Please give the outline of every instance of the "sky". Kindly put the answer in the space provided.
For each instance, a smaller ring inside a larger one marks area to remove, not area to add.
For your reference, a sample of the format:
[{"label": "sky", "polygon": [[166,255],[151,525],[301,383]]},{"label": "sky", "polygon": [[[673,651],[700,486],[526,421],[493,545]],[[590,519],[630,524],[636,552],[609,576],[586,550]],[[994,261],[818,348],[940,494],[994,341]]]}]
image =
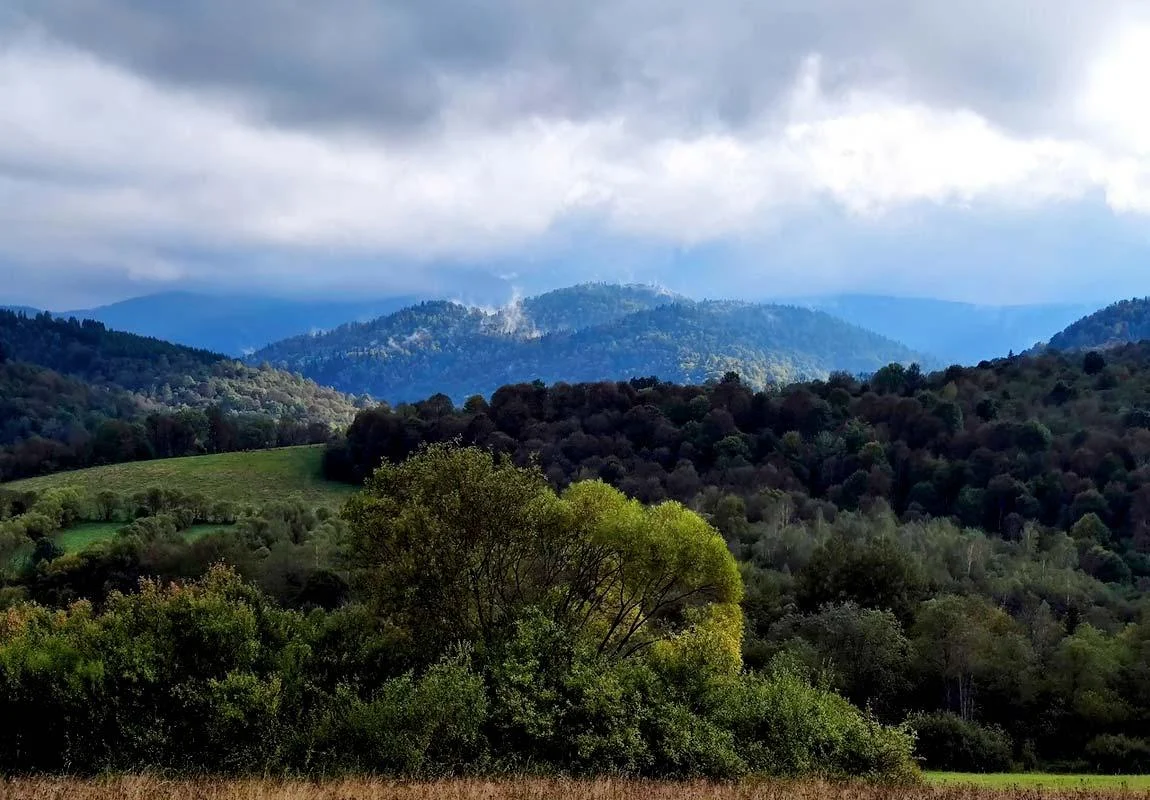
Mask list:
[{"label": "sky", "polygon": [[535,291],[586,280],[650,282],[698,296],[766,297],[857,292],[921,296],[994,304],[1095,300],[1150,294],[1150,123],[1150,4],[1142,0],[514,0],[6,0],[0,7],[0,302],[70,309],[175,288],[339,296]]}]

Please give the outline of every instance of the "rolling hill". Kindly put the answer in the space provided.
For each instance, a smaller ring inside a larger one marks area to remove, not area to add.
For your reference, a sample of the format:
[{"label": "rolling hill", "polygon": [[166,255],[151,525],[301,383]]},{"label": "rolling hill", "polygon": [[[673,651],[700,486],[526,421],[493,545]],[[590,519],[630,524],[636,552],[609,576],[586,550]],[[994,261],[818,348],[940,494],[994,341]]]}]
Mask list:
[{"label": "rolling hill", "polygon": [[322,442],[352,419],[358,406],[346,395],[281,370],[249,367],[221,355],[108,329],[100,322],[57,319],[45,313],[34,316],[0,311],[0,481],[95,465],[177,456]]},{"label": "rolling hill", "polygon": [[217,404],[226,411],[257,413],[305,421],[344,424],[354,415],[354,405],[348,397],[289,373],[249,367],[220,354],[109,329],[101,322],[57,319],[45,313],[34,316],[0,311],[0,350],[8,361],[28,363],[104,391],[128,393],[144,408],[204,408]]},{"label": "rolling hill", "polygon": [[825,376],[834,371],[871,372],[891,362],[911,362],[923,358],[905,346],[820,312],[802,308],[723,301],[694,302],[648,287],[622,287],[594,284],[559,290],[491,312],[447,302],[427,302],[368,323],[343,326],[326,334],[296,337],[258,351],[248,360],[290,370],[344,391],[370,394],[393,402],[417,400],[440,392],[458,400],[474,394],[487,394],[504,384],[540,379],[549,383],[605,380],[654,375],[668,381],[700,382],[735,370],[756,387]]},{"label": "rolling hill", "polygon": [[1050,349],[1062,351],[1072,350],[1103,349],[1150,339],[1150,297],[1120,301],[1080,319],[1053,336],[1047,345]]}]

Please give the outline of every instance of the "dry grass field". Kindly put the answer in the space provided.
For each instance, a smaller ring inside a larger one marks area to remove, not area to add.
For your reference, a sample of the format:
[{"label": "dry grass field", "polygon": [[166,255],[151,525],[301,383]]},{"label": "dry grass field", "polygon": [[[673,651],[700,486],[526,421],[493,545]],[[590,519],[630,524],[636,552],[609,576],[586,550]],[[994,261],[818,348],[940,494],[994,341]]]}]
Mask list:
[{"label": "dry grass field", "polygon": [[494,780],[457,780],[417,783],[359,779],[318,782],[259,780],[167,780],[145,777],[121,777],[86,781],[71,779],[14,779],[0,783],[0,800],[557,800],[569,798],[581,800],[920,800],[1061,800],[1122,796],[1150,798],[1150,792],[1129,785],[1061,787],[982,786],[932,783],[911,787],[888,787],[863,784],[836,784],[817,782],[749,782],[722,784],[701,782],[671,783],[613,780],[578,781],[534,779]]}]

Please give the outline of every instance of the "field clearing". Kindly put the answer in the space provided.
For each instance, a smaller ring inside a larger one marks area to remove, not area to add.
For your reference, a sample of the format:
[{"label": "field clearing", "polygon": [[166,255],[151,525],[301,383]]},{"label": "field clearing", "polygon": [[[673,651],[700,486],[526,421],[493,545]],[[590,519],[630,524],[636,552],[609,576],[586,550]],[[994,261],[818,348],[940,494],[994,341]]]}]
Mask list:
[{"label": "field clearing", "polygon": [[[118,777],[92,780],[56,779],[17,779],[0,782],[0,800],[152,800],[159,797],[174,800],[560,800],[573,799],[596,800],[919,800],[986,800],[1111,797],[1125,792],[1122,788],[1050,788],[976,787],[969,784],[931,784],[907,787],[891,787],[856,783],[836,784],[821,782],[752,781],[731,783],[688,782],[680,783],[603,779],[588,781],[537,779],[512,779],[498,780],[464,779],[420,783],[365,779],[334,780],[325,782],[263,780],[165,780],[147,777]],[[1146,793],[1125,791],[1133,796],[1149,797]]]},{"label": "field clearing", "polygon": [[80,551],[92,544],[112,538],[125,524],[118,522],[95,522],[93,523],[81,523],[57,534],[53,537],[56,544],[66,553]]},{"label": "field clearing", "polygon": [[1150,794],[1150,775],[1077,775],[1034,773],[992,773],[988,774],[929,772],[924,775],[928,782],[937,785],[961,785],[994,788],[1053,788],[1063,790],[1081,789],[1086,790],[1117,789]]},{"label": "field clearing", "polygon": [[87,494],[93,494],[105,490],[126,494],[157,487],[173,488],[190,493],[201,493],[212,500],[258,505],[279,500],[297,499],[310,504],[338,507],[354,492],[354,487],[325,480],[321,473],[323,446],[306,446],[259,451],[230,453],[119,464],[61,473],[2,484],[5,489],[38,491],[59,487],[73,487]]},{"label": "field clearing", "polygon": [[[80,551],[92,544],[113,538],[127,524],[120,522],[96,522],[94,523],[83,523],[61,532],[54,537],[56,543],[67,553]],[[220,524],[203,524],[193,526],[181,532],[181,536],[185,541],[192,542],[214,532],[228,530],[233,526]]]}]

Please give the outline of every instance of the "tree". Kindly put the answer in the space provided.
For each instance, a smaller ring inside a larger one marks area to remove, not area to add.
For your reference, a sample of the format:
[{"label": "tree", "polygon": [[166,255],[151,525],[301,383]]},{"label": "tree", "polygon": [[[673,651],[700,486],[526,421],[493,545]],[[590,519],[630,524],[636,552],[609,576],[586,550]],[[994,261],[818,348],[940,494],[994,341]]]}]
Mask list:
[{"label": "tree", "polygon": [[743,588],[735,563],[720,535],[697,515],[674,501],[647,508],[597,480],[575,484],[558,497],[537,468],[520,468],[477,448],[434,444],[400,464],[385,462],[343,512],[350,525],[348,548],[355,585],[382,618],[403,630],[424,656],[435,657],[450,641],[474,641],[481,649],[505,638],[516,622],[533,610],[542,610],[611,658],[625,658],[660,642],[686,641],[705,628],[715,631],[737,659],[742,621],[738,605]]},{"label": "tree", "polygon": [[1001,694],[1005,685],[1020,681],[1032,658],[1030,650],[1016,623],[1001,609],[978,597],[960,597],[951,595],[926,601],[920,609],[911,632],[917,668],[928,684],[936,682],[941,690],[944,708],[957,714],[965,721],[975,719],[981,693]]},{"label": "tree", "polygon": [[1090,351],[1085,356],[1083,360],[1083,366],[1084,372],[1088,375],[1096,375],[1102,372],[1106,366],[1106,359],[1102,354],[1096,351]]},{"label": "tree", "polygon": [[864,608],[892,611],[900,620],[909,620],[925,588],[925,580],[917,564],[890,539],[880,538],[865,542],[850,541],[841,536],[836,536],[817,548],[797,577],[796,595],[801,607],[814,611],[829,603],[854,603]]},{"label": "tree", "polygon": [[792,616],[777,624],[771,632],[772,639],[790,638],[810,647],[811,666],[820,676],[820,683],[829,685],[859,707],[869,707],[883,718],[900,719],[907,690],[910,646],[897,619],[889,612],[861,608],[851,603],[823,607],[817,614],[804,617]]}]

